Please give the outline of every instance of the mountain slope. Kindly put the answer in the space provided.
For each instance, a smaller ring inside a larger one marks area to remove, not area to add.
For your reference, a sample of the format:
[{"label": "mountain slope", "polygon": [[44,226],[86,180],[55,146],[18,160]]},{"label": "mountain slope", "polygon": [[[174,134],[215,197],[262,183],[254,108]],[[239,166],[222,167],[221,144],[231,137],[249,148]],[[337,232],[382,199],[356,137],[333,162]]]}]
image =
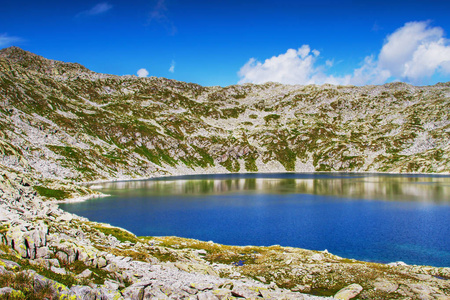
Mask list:
[{"label": "mountain slope", "polygon": [[450,169],[450,83],[418,88],[402,83],[360,87],[324,85],[320,86],[294,86],[269,83],[262,85],[243,85],[224,87],[206,87],[162,78],[106,75],[93,72],[80,65],[49,60],[15,47],[0,50],[0,165],[39,178],[63,179],[81,181],[210,172],[341,171],[449,173]]}]

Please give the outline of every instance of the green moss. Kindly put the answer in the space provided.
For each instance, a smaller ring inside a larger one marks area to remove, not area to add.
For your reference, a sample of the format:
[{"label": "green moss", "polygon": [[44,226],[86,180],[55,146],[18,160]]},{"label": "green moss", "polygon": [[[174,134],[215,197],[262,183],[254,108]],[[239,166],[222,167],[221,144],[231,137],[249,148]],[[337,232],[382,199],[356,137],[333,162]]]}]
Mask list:
[{"label": "green moss", "polygon": [[250,116],[249,114],[249,118],[253,119],[257,119],[258,117],[259,116],[255,114],[251,114]]}]

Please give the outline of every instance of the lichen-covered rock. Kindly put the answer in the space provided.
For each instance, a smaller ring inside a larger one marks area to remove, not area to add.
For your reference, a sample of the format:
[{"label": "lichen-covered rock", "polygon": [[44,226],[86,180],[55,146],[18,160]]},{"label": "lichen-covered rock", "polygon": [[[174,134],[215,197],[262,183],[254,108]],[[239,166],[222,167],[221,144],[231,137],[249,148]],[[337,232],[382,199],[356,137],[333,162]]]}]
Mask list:
[{"label": "lichen-covered rock", "polygon": [[257,298],[260,294],[259,290],[258,289],[254,289],[247,287],[241,286],[237,286],[233,288],[231,292],[233,296],[237,297],[250,298]]},{"label": "lichen-covered rock", "polygon": [[3,287],[1,288],[0,289],[0,296],[4,296],[6,297],[7,295],[14,296],[20,292],[9,287]]},{"label": "lichen-covered rock", "polygon": [[[10,227],[5,236],[7,244],[11,246],[15,250],[24,258],[28,258],[35,259],[37,254],[37,249],[46,246],[47,242],[48,226],[41,224],[35,227],[30,224],[25,223],[18,226]],[[31,226],[31,229],[26,228]]]},{"label": "lichen-covered rock", "polygon": [[81,286],[75,285],[70,288],[71,291],[76,295],[77,299],[84,300],[94,300],[98,299],[97,296],[97,294],[91,287],[87,286]]},{"label": "lichen-covered rock", "polygon": [[199,292],[197,295],[198,300],[218,300],[219,298],[210,291],[206,291],[208,292]]},{"label": "lichen-covered rock", "polygon": [[0,266],[5,267],[9,269],[16,270],[20,270],[21,268],[21,267],[18,263],[5,259],[0,259]]},{"label": "lichen-covered rock", "polygon": [[46,259],[50,258],[53,253],[48,247],[40,247],[36,249],[36,258],[42,258]]}]

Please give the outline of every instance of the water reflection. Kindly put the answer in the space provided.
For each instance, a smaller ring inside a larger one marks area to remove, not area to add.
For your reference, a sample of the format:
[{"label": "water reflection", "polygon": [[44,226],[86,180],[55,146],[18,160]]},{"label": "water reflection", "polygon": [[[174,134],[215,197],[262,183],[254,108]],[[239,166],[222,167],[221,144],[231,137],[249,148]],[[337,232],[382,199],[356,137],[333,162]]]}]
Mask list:
[{"label": "water reflection", "polygon": [[277,244],[316,250],[326,249],[339,256],[364,260],[386,262],[402,260],[409,264],[418,264],[450,267],[450,228],[447,223],[450,218],[450,176],[439,176],[335,173],[297,174],[279,174],[213,175],[166,178],[143,181],[120,182],[104,184],[102,191],[113,196],[84,202],[60,204],[62,209],[88,218],[93,221],[104,222],[127,229],[138,235],[149,236],[163,236],[172,235],[203,240],[212,240],[219,243],[233,245],[270,245]]},{"label": "water reflection", "polygon": [[152,180],[108,183],[101,184],[105,191],[118,195],[130,193],[134,195],[147,196],[156,195],[160,196],[165,195],[203,196],[233,193],[246,193],[253,194],[257,193],[272,194],[307,194],[324,195],[349,198],[406,201],[416,201],[442,203],[450,203],[450,176],[436,176],[416,175],[402,176],[378,174],[349,174],[272,174],[272,178],[268,175],[261,175],[251,174],[247,175],[195,176],[185,176],[175,180],[172,178]]}]

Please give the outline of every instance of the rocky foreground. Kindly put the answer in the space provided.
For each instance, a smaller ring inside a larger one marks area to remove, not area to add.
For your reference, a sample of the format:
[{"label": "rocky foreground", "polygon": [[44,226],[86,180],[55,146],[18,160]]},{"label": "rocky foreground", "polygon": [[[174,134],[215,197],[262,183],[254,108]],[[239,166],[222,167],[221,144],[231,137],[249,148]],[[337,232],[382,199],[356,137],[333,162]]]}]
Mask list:
[{"label": "rocky foreground", "polygon": [[154,238],[150,237],[137,237],[127,231],[104,224],[90,222],[86,219],[60,210],[54,202],[42,200],[32,187],[33,182],[15,172],[3,171],[0,175],[0,228],[2,243],[0,254],[0,294],[7,299],[215,299],[325,299],[312,295],[333,296],[338,299],[432,299],[450,299],[450,268],[441,268],[421,266],[409,266],[402,263],[384,264],[369,263],[341,258],[325,251],[321,252],[279,246],[263,247],[238,247],[173,237]]}]

